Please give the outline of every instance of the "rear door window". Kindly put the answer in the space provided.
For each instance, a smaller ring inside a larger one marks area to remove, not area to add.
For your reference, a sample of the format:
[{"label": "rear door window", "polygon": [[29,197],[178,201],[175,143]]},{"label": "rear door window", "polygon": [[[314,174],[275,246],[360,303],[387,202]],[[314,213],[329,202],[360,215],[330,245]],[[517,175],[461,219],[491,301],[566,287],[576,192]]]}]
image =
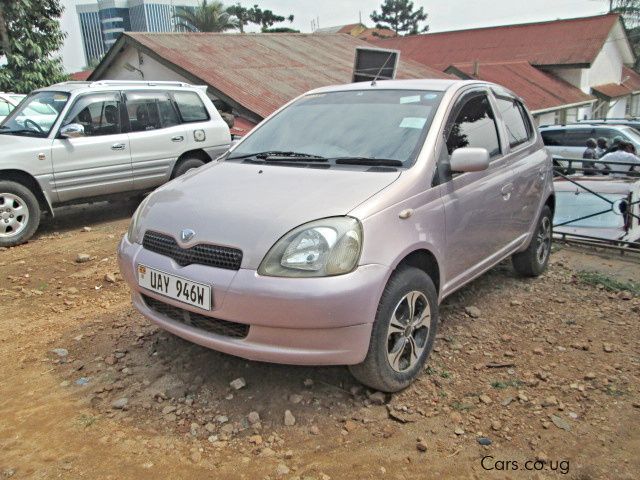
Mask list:
[{"label": "rear door window", "polygon": [[8,116],[12,109],[9,103],[3,100],[0,100],[0,116]]},{"label": "rear door window", "polygon": [[504,122],[510,147],[516,147],[528,141],[532,135],[532,129],[527,118],[525,118],[524,107],[514,99],[509,99],[500,97],[496,97],[497,105]]},{"label": "rear door window", "polygon": [[131,131],[136,132],[154,130],[171,127],[180,124],[180,119],[171,99],[167,92],[126,92],[126,107]]},{"label": "rear door window", "polygon": [[202,101],[197,93],[185,91],[186,92],[172,92],[183,122],[200,122],[209,120],[209,115]]},{"label": "rear door window", "polygon": [[494,114],[488,98],[486,94],[476,94],[464,101],[448,131],[446,145],[450,156],[457,148],[472,147],[486,148],[492,158],[500,155],[501,151],[497,127]]},{"label": "rear door window", "polygon": [[586,147],[587,140],[591,138],[595,138],[596,133],[595,129],[570,129],[565,132],[564,146],[577,147]]}]

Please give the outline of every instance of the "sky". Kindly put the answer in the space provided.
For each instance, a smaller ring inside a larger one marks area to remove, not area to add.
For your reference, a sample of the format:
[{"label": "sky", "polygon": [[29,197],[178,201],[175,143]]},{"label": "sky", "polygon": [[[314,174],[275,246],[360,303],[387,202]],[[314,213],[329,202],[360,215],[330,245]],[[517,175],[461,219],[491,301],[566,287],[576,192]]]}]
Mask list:
[{"label": "sky", "polygon": [[[595,15],[607,12],[609,0],[413,0],[416,8],[422,7],[429,15],[427,22],[432,32],[547,20]],[[271,9],[274,13],[286,16],[293,14],[295,18],[292,24],[285,22],[279,26],[289,26],[304,32],[311,32],[311,21],[319,21],[320,28],[359,22],[360,14],[364,24],[374,26],[369,17],[373,10],[379,10],[381,0],[240,0],[241,5],[248,7],[257,4],[263,9]],[[83,3],[91,3],[93,0],[60,0],[66,9],[61,20],[62,27],[68,34],[62,54],[66,70],[72,72],[81,70],[85,64],[75,5]],[[235,4],[238,0],[222,0],[226,4]]]}]

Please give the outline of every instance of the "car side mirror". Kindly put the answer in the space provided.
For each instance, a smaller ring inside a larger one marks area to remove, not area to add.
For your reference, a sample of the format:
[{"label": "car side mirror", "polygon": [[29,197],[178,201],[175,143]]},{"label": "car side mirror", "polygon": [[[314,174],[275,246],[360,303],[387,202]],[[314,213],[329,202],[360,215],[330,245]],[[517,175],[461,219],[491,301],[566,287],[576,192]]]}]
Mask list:
[{"label": "car side mirror", "polygon": [[72,123],[62,127],[60,130],[59,135],[62,138],[76,138],[85,136],[84,126],[80,124],[76,123]]},{"label": "car side mirror", "polygon": [[487,149],[483,148],[466,147],[464,148],[459,148],[453,151],[450,161],[450,168],[451,172],[459,172],[461,173],[482,171],[488,169],[490,157]]}]

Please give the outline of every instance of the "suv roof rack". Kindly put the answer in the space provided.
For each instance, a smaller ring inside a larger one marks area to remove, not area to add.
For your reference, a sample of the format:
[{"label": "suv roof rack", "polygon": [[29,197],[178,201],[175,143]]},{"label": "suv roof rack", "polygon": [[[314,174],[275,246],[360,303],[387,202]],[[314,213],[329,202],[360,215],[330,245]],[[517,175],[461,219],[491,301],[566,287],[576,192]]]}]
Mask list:
[{"label": "suv roof rack", "polygon": [[98,80],[90,83],[90,87],[119,85],[120,86],[132,85],[137,86],[170,86],[187,87],[191,87],[192,85],[184,82],[176,81],[145,81],[123,80]]}]

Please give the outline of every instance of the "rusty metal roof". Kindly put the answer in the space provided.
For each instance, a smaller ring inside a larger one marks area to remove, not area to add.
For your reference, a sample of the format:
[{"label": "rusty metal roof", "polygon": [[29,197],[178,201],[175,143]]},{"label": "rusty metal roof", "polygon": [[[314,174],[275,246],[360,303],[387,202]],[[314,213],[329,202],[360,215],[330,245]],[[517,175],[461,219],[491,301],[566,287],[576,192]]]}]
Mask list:
[{"label": "rusty metal roof", "polygon": [[471,63],[451,65],[446,71],[465,79],[478,79],[495,83],[502,85],[520,96],[525,102],[530,110],[534,112],[559,108],[569,105],[581,104],[593,102],[595,98],[585,93],[563,80],[553,75],[544,72],[532,66],[526,62],[496,62],[494,63],[479,63],[475,65]]},{"label": "rusty metal roof", "polygon": [[[470,62],[525,61],[533,65],[587,65],[592,63],[601,50],[613,28],[620,20],[616,13],[598,16],[515,25],[492,27],[371,40],[381,47],[399,49],[404,56],[433,67],[443,69],[452,64]],[[626,43],[626,38],[619,39]]]},{"label": "rusty metal roof", "polygon": [[[183,33],[136,33],[128,32],[121,35],[92,75],[91,79],[102,79],[101,75],[116,58],[124,44],[130,44],[155,58],[166,66],[187,75],[191,80],[206,84],[224,100],[238,105],[261,118],[266,117],[285,103],[308,90],[324,86],[351,82],[356,46],[373,47],[369,43],[346,34],[293,34],[285,33],[263,34]],[[450,78],[447,74],[401,57],[396,78]]]}]

